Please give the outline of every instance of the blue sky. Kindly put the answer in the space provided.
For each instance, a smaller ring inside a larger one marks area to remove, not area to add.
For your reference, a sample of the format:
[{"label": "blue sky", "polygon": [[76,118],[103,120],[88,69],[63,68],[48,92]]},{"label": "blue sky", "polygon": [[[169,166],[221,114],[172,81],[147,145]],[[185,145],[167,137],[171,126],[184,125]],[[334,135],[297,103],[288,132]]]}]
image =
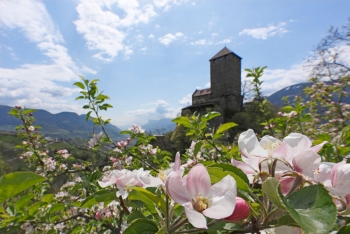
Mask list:
[{"label": "blue sky", "polygon": [[[13,106],[18,105],[39,109],[45,109],[53,113],[72,111],[80,114],[85,113],[81,107],[84,101],[74,101],[79,91],[72,84],[79,79],[79,74],[89,79],[98,78],[100,90],[111,97],[110,103],[115,107],[101,115],[111,119],[113,124],[125,130],[133,124],[144,125],[149,119],[174,118],[182,108],[190,104],[190,96],[196,88],[205,88],[210,86],[209,59],[226,46],[242,58],[242,69],[260,66],[268,66],[264,76],[263,92],[268,95],[286,86],[307,81],[309,74],[303,63],[314,48],[325,35],[331,25],[338,27],[346,24],[350,14],[350,1],[332,0],[230,0],[91,0],[0,0],[0,104]],[[246,79],[243,71],[242,80]]]}]

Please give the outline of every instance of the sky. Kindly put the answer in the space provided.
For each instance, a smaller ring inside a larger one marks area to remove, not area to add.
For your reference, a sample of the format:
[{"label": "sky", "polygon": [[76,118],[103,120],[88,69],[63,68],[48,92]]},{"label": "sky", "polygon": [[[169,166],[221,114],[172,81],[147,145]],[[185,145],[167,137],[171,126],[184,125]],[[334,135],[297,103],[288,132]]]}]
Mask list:
[{"label": "sky", "polygon": [[122,129],[128,129],[132,124],[142,125],[151,120],[163,118],[175,118],[183,108],[191,104],[191,95],[195,90],[210,87],[210,72],[209,59],[226,46],[242,58],[242,82],[246,79],[244,69],[262,66],[268,66],[264,73],[262,90],[265,95],[269,95],[287,86],[307,81],[309,77],[305,64],[305,60],[327,32],[330,26],[340,27],[347,24],[350,13],[350,0],[343,0],[197,0],[0,0],[0,105],[21,106],[37,109],[44,109],[52,113],[67,111],[83,114],[87,111],[83,109],[84,101],[74,101],[80,90],[72,84],[79,80],[79,74],[88,79],[99,79],[98,88],[112,99],[108,101],[114,108],[100,114],[105,118],[111,118],[111,123]]}]

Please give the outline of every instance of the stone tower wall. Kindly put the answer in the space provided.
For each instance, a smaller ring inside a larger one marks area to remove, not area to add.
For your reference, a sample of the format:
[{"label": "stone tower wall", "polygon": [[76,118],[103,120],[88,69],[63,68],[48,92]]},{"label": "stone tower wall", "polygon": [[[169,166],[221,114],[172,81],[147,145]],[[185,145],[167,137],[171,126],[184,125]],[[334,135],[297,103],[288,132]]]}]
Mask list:
[{"label": "stone tower wall", "polygon": [[240,110],[242,98],[241,97],[241,58],[232,53],[231,53],[210,61],[211,90],[211,100],[217,100],[219,104],[222,109],[229,109],[234,111],[238,111]]}]

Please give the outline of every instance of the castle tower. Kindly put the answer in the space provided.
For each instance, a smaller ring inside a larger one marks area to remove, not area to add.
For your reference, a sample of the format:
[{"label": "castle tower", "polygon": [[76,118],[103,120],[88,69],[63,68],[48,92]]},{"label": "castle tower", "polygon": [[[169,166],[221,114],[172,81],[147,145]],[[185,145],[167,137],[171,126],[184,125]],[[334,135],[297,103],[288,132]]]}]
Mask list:
[{"label": "castle tower", "polygon": [[236,112],[240,111],[242,105],[241,86],[241,58],[226,47],[225,47],[210,59],[210,67],[211,89],[211,99],[217,103],[223,110],[227,110],[231,111]]},{"label": "castle tower", "polygon": [[241,93],[241,58],[226,47],[226,46],[208,61],[210,61],[210,75],[211,87],[204,89],[196,89],[192,95],[192,105],[182,109],[182,113],[190,112],[191,113],[197,112],[204,113],[210,108],[221,112],[222,116],[220,122],[226,122],[233,114],[241,111],[243,99]]}]

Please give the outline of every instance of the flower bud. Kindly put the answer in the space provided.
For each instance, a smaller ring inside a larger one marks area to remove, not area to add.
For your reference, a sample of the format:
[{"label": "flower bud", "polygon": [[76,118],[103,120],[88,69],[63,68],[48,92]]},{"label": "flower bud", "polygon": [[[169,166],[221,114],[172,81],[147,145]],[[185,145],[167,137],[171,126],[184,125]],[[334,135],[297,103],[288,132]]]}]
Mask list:
[{"label": "flower bud", "polygon": [[225,220],[233,222],[239,222],[249,217],[250,213],[250,209],[246,201],[243,199],[239,197],[236,197],[236,203],[234,211],[230,216],[225,218]]}]

